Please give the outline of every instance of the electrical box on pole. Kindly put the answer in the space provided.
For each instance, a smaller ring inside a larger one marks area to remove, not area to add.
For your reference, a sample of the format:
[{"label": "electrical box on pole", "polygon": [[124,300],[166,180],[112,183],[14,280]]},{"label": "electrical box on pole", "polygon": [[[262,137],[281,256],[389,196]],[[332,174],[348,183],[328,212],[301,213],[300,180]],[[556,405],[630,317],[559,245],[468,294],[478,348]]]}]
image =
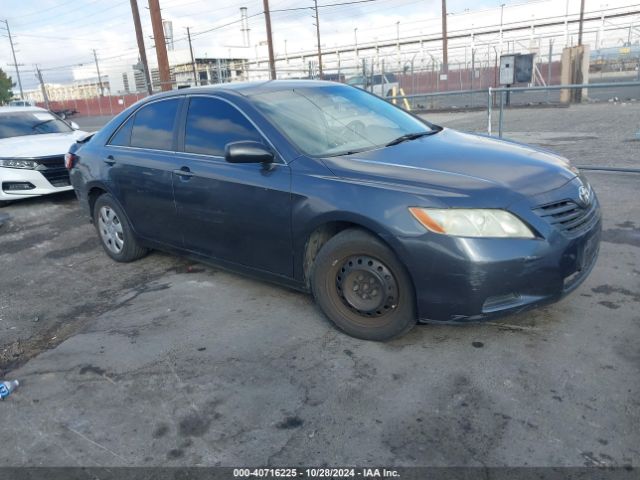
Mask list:
[{"label": "electrical box on pole", "polygon": [[531,83],[533,80],[533,64],[534,54],[510,54],[500,56],[499,83],[502,85],[512,85],[518,83]]}]

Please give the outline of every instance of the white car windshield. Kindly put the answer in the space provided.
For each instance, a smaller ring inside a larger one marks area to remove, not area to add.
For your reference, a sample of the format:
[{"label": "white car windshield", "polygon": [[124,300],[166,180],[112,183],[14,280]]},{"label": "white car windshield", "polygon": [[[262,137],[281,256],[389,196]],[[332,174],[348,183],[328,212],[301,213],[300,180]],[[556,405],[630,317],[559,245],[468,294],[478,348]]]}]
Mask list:
[{"label": "white car windshield", "polygon": [[304,153],[315,156],[332,156],[382,147],[402,136],[434,131],[429,125],[383,100],[359,89],[337,85],[324,87],[289,89],[257,94],[252,97],[255,105],[263,113]]},{"label": "white car windshield", "polygon": [[31,135],[55,133],[65,133],[73,131],[69,125],[57,117],[50,113],[45,111],[27,111],[23,112],[9,112],[0,114],[0,139]]}]

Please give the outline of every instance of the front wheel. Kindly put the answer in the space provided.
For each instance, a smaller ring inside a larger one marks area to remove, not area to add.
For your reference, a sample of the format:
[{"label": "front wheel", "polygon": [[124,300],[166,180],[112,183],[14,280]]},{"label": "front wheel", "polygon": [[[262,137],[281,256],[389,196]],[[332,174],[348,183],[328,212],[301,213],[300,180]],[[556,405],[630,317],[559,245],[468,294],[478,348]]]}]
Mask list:
[{"label": "front wheel", "polygon": [[113,259],[119,262],[130,262],[138,259],[144,256],[148,251],[139,245],[133,233],[132,228],[122,210],[110,194],[103,194],[96,201],[94,207],[94,223],[97,230],[103,247],[107,254]]},{"label": "front wheel", "polygon": [[323,246],[315,260],[311,274],[311,283],[312,291],[317,303],[330,320],[349,335],[366,340],[384,341],[401,335],[409,331],[416,323],[414,290],[409,276],[404,267],[389,248],[375,237],[361,230],[349,228],[333,237]]}]

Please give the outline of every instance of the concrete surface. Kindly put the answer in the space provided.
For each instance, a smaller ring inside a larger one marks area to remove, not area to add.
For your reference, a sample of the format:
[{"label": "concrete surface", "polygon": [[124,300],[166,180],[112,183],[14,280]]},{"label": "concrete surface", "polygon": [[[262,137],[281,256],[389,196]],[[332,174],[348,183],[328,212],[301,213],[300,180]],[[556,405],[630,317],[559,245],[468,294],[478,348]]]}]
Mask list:
[{"label": "concrete surface", "polygon": [[[640,140],[636,134],[640,129],[640,102],[630,103],[618,103],[574,105],[568,108],[513,109],[504,111],[504,138],[536,145],[560,153],[570,159],[574,164],[587,166],[598,165],[640,168]],[[425,113],[423,117],[437,124],[464,131],[487,132],[487,111],[477,112]],[[498,111],[493,111],[493,134],[498,135]]]},{"label": "concrete surface", "polygon": [[4,442],[0,452],[0,466],[211,465],[429,465],[588,466],[640,465],[640,210],[639,175],[591,173],[590,177],[604,208],[604,233],[600,259],[590,278],[571,296],[550,307],[484,324],[461,326],[420,326],[399,340],[383,344],[358,341],[335,330],[305,295],[158,252],[126,266],[112,262],[100,249],[95,232],[69,194],[18,202],[1,210],[12,217],[0,229],[0,378],[19,378],[22,386],[1,406]]}]

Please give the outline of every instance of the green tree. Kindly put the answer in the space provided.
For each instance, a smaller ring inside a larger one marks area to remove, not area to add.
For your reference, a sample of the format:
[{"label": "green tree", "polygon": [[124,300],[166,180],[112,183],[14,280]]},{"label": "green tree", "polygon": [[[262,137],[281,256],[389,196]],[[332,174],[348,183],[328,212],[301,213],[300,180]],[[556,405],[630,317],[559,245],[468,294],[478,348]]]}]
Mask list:
[{"label": "green tree", "polygon": [[13,83],[10,77],[0,68],[0,105],[4,104],[9,102],[13,96],[12,87],[13,87]]}]

